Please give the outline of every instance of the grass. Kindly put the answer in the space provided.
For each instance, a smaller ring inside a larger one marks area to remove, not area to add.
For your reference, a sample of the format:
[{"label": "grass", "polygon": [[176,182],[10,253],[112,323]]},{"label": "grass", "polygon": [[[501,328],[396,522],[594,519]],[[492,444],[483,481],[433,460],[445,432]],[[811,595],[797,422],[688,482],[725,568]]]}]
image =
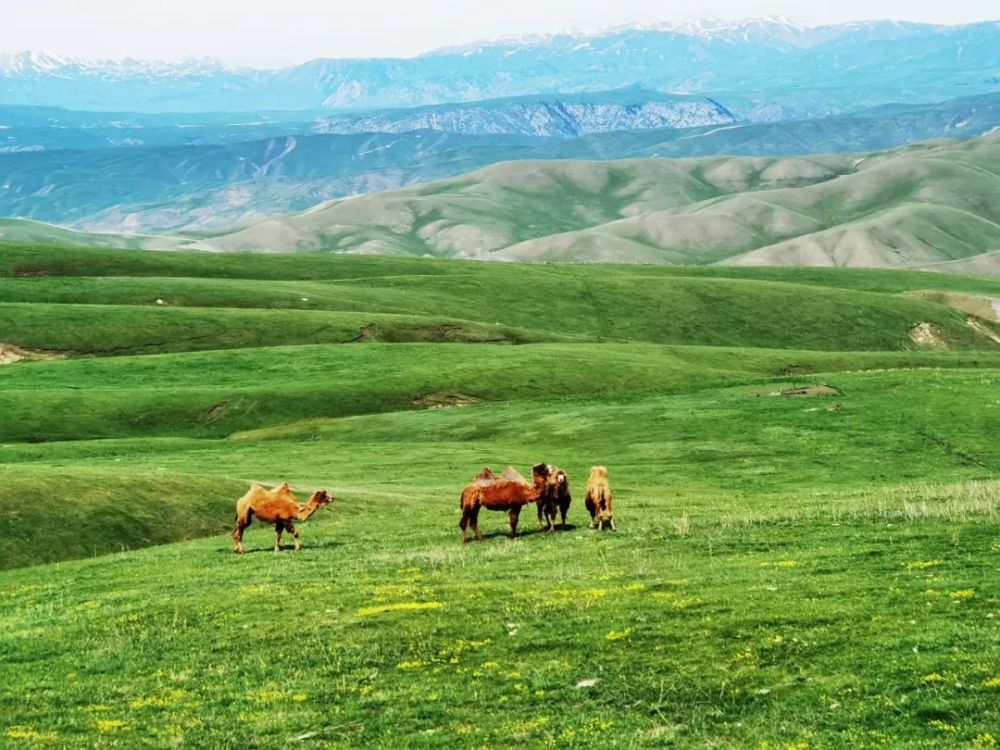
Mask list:
[{"label": "grass", "polygon": [[[997,342],[969,327],[966,313],[941,304],[903,296],[898,292],[927,290],[939,281],[947,291],[1000,295],[997,282],[915,273],[857,272],[840,276],[830,271],[782,270],[779,274],[752,270],[640,269],[629,267],[557,266],[536,269],[512,264],[463,264],[401,259],[397,268],[383,258],[288,258],[224,257],[183,254],[37,252],[29,258],[16,247],[0,253],[0,322],[6,342],[29,348],[88,354],[121,354],[354,341],[455,341],[509,343],[579,340],[822,350],[886,351],[916,348],[909,334],[918,323],[932,323],[943,344],[958,349],[999,349]],[[256,278],[274,267],[282,271],[274,281]],[[1000,333],[997,323],[983,320],[984,328]],[[82,264],[92,261],[95,267],[84,277]],[[111,262],[117,275],[104,276]]]},{"label": "grass", "polygon": [[[185,256],[120,256],[125,276],[77,279],[90,253],[42,249],[33,262],[51,275],[0,279],[3,307],[25,309],[46,335],[98,341],[67,313],[86,307],[107,315],[104,338],[142,336],[134,311],[163,283],[174,297],[167,309],[144,310],[174,322],[164,339],[189,350],[180,321],[254,314],[291,337],[298,315],[373,315],[446,317],[461,304],[478,324],[529,322],[534,334],[563,340],[514,346],[427,342],[257,346],[160,354],[91,356],[0,366],[0,661],[11,668],[0,693],[0,744],[12,747],[517,747],[984,748],[997,741],[1000,649],[997,637],[1000,488],[999,354],[981,349],[933,352],[880,350],[894,318],[867,318],[872,309],[959,316],[947,306],[895,297],[927,286],[927,275],[781,270],[738,280],[611,267],[553,268],[489,267],[508,284],[490,288],[477,267],[400,259],[401,279],[387,259],[195,258],[190,278],[181,278]],[[523,538],[507,540],[505,515],[483,512],[484,544],[459,544],[458,491],[482,465],[529,467],[542,459],[567,469],[574,498],[566,532],[539,534],[531,507],[522,514]],[[650,279],[681,284],[705,281],[759,295],[760,325],[754,334],[753,308],[732,318],[762,346],[681,346],[653,343],[663,330],[642,288]],[[231,554],[231,505],[251,481],[284,481],[303,496],[318,486],[332,490],[337,502],[301,526],[304,550],[272,553],[273,530],[254,523],[246,534],[247,556]],[[767,314],[785,304],[771,294],[791,287],[803,298],[843,294],[873,305],[843,309],[823,351],[790,347],[804,329],[769,327]],[[607,300],[618,342],[557,290],[597,278],[613,287],[636,276],[636,302]],[[610,466],[619,532],[590,532],[582,502],[585,476],[595,462]],[[940,292],[988,293],[990,282],[935,275]],[[796,397],[781,392],[817,383],[836,389],[835,395]],[[512,295],[518,284],[553,294],[548,305]],[[287,309],[296,293],[311,298],[313,310]],[[271,267],[282,281],[247,283]]]}]

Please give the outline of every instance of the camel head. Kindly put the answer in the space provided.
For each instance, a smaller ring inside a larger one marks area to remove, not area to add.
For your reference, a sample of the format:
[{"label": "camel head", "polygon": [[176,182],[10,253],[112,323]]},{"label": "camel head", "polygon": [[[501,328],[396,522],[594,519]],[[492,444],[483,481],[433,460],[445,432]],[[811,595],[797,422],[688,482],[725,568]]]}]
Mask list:
[{"label": "camel head", "polygon": [[310,499],[310,503],[314,504],[317,506],[322,506],[327,505],[333,502],[335,498],[324,489],[322,489],[315,492]]}]

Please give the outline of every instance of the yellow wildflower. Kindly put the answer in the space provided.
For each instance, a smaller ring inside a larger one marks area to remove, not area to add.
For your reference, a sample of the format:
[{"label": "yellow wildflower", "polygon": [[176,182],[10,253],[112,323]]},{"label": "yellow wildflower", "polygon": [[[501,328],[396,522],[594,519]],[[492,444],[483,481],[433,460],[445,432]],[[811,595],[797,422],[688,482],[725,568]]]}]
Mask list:
[{"label": "yellow wildflower", "polygon": [[119,731],[126,728],[127,724],[123,721],[119,720],[101,719],[96,722],[96,727],[99,733],[111,733]]},{"label": "yellow wildflower", "polygon": [[915,561],[907,563],[906,566],[908,570],[918,570],[936,567],[942,565],[944,561],[941,559],[933,559],[935,560],[919,561]]},{"label": "yellow wildflower", "polygon": [[356,612],[356,616],[361,617],[368,617],[390,612],[405,611],[420,611],[438,609],[443,607],[445,603],[439,602],[409,602],[405,603],[389,604],[361,608]]}]

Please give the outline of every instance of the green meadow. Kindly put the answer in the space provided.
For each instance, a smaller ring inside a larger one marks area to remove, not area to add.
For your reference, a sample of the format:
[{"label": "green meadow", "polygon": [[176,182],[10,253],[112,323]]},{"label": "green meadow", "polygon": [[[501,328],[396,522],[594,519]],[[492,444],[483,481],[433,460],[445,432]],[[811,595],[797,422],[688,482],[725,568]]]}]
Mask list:
[{"label": "green meadow", "polygon": [[[1000,329],[988,301],[1000,297],[1000,281],[924,272],[829,269],[488,264],[411,258],[215,255],[0,244],[0,353],[13,361],[0,367],[0,746],[16,748],[452,748],[991,748],[1000,742]],[[459,491],[482,466],[529,468],[542,460],[567,469],[574,499],[565,531],[539,533],[533,507],[524,508],[519,539],[508,539],[505,514],[482,512],[483,543],[460,544]],[[273,529],[256,523],[246,533],[247,555],[232,553],[233,504],[252,481],[274,484],[288,480],[303,500],[323,486],[337,501],[300,526],[304,549],[273,552]],[[583,501],[587,473],[595,463],[609,467],[619,532],[592,532]]]}]

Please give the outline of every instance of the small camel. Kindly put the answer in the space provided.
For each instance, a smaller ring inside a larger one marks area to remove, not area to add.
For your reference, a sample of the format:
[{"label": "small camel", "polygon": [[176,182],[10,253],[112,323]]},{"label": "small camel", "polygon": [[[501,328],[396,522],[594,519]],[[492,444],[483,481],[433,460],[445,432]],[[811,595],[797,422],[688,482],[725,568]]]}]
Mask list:
[{"label": "small camel", "polygon": [[296,551],[301,548],[299,532],[293,525],[293,520],[304,521],[311,517],[320,507],[330,504],[335,499],[324,490],[317,490],[307,503],[299,503],[286,481],[271,491],[256,483],[252,484],[248,492],[236,502],[236,526],[232,533],[235,545],[234,551],[241,555],[245,552],[242,541],[244,530],[251,524],[254,517],[267,524],[274,524],[276,532],[274,552],[279,552],[282,534],[285,529],[294,537]]},{"label": "small camel", "polygon": [[592,518],[590,528],[594,529],[603,530],[605,522],[609,523],[611,531],[617,531],[614,519],[613,498],[608,478],[608,471],[606,467],[600,466],[594,466],[591,470],[587,483],[585,505]]}]

